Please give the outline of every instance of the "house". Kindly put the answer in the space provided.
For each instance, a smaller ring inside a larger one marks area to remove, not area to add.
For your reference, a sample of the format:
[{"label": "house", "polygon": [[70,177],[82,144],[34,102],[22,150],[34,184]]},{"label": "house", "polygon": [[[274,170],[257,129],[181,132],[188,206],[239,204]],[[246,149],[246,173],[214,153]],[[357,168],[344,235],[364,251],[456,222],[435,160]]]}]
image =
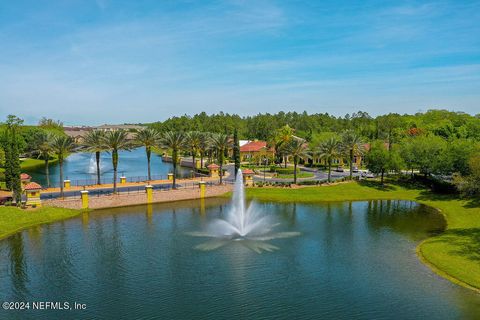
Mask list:
[{"label": "house", "polygon": [[91,131],[91,128],[85,128],[87,127],[82,128],[74,127],[65,127],[64,129],[64,133],[68,136],[74,139],[75,143],[80,143],[85,136],[86,136],[89,131]]},{"label": "house", "polygon": [[244,161],[260,163],[265,158],[272,159],[275,154],[274,148],[268,146],[266,141],[250,141],[240,146],[240,157],[241,161]]},{"label": "house", "polygon": [[129,124],[117,125],[111,125],[106,124],[99,126],[93,128],[95,129],[103,131],[110,131],[119,130],[132,131],[139,130],[146,127],[142,126]]}]

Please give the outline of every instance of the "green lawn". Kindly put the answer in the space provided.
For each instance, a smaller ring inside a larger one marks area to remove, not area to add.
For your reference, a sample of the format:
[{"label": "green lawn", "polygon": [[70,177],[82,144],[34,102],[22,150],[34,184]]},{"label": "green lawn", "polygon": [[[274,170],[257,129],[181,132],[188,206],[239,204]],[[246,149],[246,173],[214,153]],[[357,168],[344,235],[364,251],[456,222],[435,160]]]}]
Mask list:
[{"label": "green lawn", "polygon": [[476,289],[480,289],[480,201],[462,200],[452,196],[434,194],[421,188],[406,185],[392,184],[381,187],[377,182],[354,182],[329,186],[311,187],[298,189],[282,188],[247,188],[247,197],[265,201],[288,202],[294,201],[303,202],[377,200],[388,199],[411,200],[437,208],[444,214],[448,224],[448,229],[444,234],[430,238],[419,244],[417,251],[421,259],[429,265],[439,274],[459,284]]},{"label": "green lawn", "polygon": [[[20,166],[22,170],[29,170],[40,167],[44,167],[44,161],[43,159],[29,158],[24,159],[26,160],[21,161]],[[53,157],[49,162],[49,164],[53,164],[57,162],[59,160],[55,157]],[[4,168],[0,168],[0,172],[4,172]]]},{"label": "green lawn", "polygon": [[[314,174],[309,172],[300,172],[298,173],[297,174],[297,178],[310,178],[314,176]],[[277,178],[284,179],[294,179],[294,175],[293,173],[291,174],[279,174],[275,177]]]},{"label": "green lawn", "polygon": [[45,207],[34,210],[25,210],[15,207],[0,207],[0,239],[4,238],[26,228],[46,223],[48,223],[73,217],[79,214],[82,211],[69,209],[49,207]]}]

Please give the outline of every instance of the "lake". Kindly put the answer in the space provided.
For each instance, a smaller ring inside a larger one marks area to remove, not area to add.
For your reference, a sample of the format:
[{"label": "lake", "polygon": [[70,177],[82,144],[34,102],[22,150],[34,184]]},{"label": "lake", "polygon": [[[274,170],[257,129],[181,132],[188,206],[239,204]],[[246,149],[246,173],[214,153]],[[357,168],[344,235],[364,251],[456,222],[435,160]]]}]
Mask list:
[{"label": "lake", "polygon": [[230,241],[215,250],[205,251],[196,248],[208,239],[189,236],[190,232],[200,231],[214,218],[224,216],[230,205],[229,199],[208,199],[203,207],[196,201],[102,210],[84,214],[78,218],[28,229],[0,242],[0,301],[53,301],[86,304],[87,310],[57,311],[0,311],[1,319],[271,319],[476,319],[480,314],[480,295],[439,277],[418,260],[415,251],[416,245],[424,238],[442,232],[446,226],[443,217],[431,208],[408,201],[376,201],[306,204],[259,203],[258,207],[269,215],[273,215],[279,224],[278,231],[300,232],[297,237],[270,240],[269,244],[279,247],[276,251],[257,253],[242,241]]},{"label": "lake", "polygon": [[[96,168],[95,155],[91,153],[74,153],[65,159],[64,166],[64,179],[70,179],[74,185],[96,184]],[[144,148],[137,148],[130,151],[119,151],[118,178],[124,174],[129,181],[145,181],[147,176],[147,160]],[[173,172],[173,167],[171,163],[163,162],[161,156],[152,152],[151,159],[151,165],[152,179],[166,179],[168,173]],[[104,151],[101,155],[101,173],[102,183],[112,183],[113,175],[113,170],[111,154]],[[43,166],[30,170],[24,171],[32,176],[32,180],[44,186],[46,185],[46,177],[44,167]],[[53,164],[49,166],[50,186],[59,186],[59,164]],[[176,171],[180,177],[187,177],[190,173],[190,169],[178,166]]]}]

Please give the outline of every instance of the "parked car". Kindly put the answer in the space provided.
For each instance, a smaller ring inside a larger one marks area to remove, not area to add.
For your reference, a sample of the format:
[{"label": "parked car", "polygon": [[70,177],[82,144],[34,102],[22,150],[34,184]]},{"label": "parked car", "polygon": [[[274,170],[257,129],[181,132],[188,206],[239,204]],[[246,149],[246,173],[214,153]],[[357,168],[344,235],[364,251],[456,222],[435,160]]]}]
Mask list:
[{"label": "parked car", "polygon": [[344,172],[344,170],[343,166],[338,166],[335,171],[338,172]]},{"label": "parked car", "polygon": [[2,196],[4,197],[0,197],[0,205],[3,205],[8,202],[12,202],[13,200],[14,199],[10,196]]},{"label": "parked car", "polygon": [[352,168],[352,172],[357,173],[359,172],[359,170],[357,166],[353,166]]},{"label": "parked car", "polygon": [[375,178],[375,175],[369,171],[364,171],[366,172],[362,172],[361,176],[364,178]]}]

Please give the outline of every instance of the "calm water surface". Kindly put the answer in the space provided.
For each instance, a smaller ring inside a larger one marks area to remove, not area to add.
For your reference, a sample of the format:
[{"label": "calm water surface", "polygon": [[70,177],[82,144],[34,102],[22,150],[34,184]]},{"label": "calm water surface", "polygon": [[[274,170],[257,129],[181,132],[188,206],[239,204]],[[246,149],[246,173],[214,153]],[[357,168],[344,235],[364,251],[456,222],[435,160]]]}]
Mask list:
[{"label": "calm water surface", "polygon": [[264,203],[259,205],[267,212],[278,217],[280,223],[279,230],[302,232],[298,237],[270,241],[280,250],[258,254],[236,241],[213,251],[201,251],[193,248],[205,240],[189,236],[188,232],[201,230],[211,219],[222,216],[228,209],[229,201],[211,199],[202,210],[198,201],[97,211],[75,219],[27,230],[0,242],[0,301],[61,301],[86,303],[86,311],[0,311],[0,319],[306,319],[476,319],[480,317],[480,295],[452,284],[436,276],[418,260],[415,254],[415,245],[430,234],[441,232],[445,226],[443,218],[431,209],[406,201],[380,201],[309,205]]},{"label": "calm water surface", "polygon": [[[78,182],[82,185],[96,183],[96,165],[94,153],[76,153],[69,156],[64,163],[64,179],[70,179],[75,186]],[[147,161],[144,148],[137,148],[130,151],[119,151],[118,177],[124,174],[127,178],[136,180],[138,178],[146,180],[147,172]],[[152,153],[151,158],[151,165],[152,179],[166,178],[168,173],[173,172],[173,167],[171,163],[165,163],[159,155]],[[111,183],[113,176],[112,158],[110,153],[105,152],[101,154],[101,173],[102,183]],[[34,169],[25,171],[32,176],[33,180],[43,185],[46,185],[46,177],[44,167],[42,166]],[[51,186],[59,186],[59,164],[52,164],[49,168]],[[190,173],[190,169],[177,166],[178,176],[186,176]]]}]

